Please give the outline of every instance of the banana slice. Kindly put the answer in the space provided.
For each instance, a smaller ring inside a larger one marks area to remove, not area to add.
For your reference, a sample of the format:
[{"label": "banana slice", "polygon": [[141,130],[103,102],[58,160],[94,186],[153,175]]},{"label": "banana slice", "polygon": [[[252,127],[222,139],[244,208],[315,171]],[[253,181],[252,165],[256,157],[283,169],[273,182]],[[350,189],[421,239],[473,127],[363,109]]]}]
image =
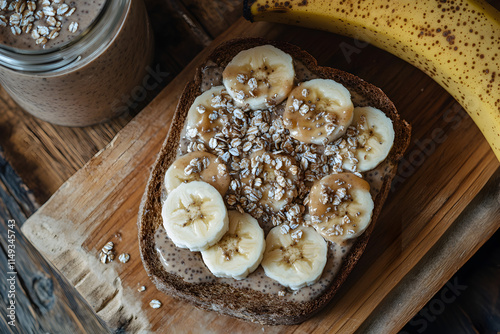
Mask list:
[{"label": "banana slice", "polygon": [[316,283],[320,278],[327,261],[327,244],[320,234],[310,227],[302,226],[285,234],[282,233],[280,225],[272,229],[268,234],[266,240],[266,248],[263,259],[261,264],[267,276],[277,281],[281,284],[294,290]]},{"label": "banana slice", "polygon": [[374,203],[370,193],[370,188],[369,183],[362,179],[351,173],[341,173],[339,174],[332,174],[324,177],[313,185],[310,192],[308,206],[311,217],[312,226],[326,239],[337,243],[341,243],[346,240],[357,237],[365,231],[371,221],[372,213],[374,207]]},{"label": "banana slice", "polygon": [[198,181],[188,182],[180,185],[168,194],[167,198],[163,204],[162,211],[163,224],[169,237],[175,245],[181,248],[187,248],[193,251],[200,251],[209,247],[218,242],[227,231],[229,223],[227,212],[223,199],[219,192],[212,186],[206,182]]},{"label": "banana slice", "polygon": [[283,209],[287,204],[292,202],[298,196],[298,191],[299,169],[296,160],[292,157],[285,154],[264,153],[261,151],[257,151],[250,156],[251,172],[249,176],[241,179],[243,187],[243,195],[246,195],[247,199],[252,202],[257,202],[274,213]]},{"label": "banana slice", "polygon": [[288,54],[273,46],[269,45],[264,45],[242,51],[235,56],[228,64],[223,72],[223,83],[229,93],[240,107],[248,105],[249,109],[257,110],[281,103],[288,95],[292,88],[294,80],[295,74],[292,57]]},{"label": "banana slice", "polygon": [[247,213],[242,213],[233,210],[228,212],[229,220],[229,229],[219,242],[207,249],[202,251],[201,254],[204,262],[211,272],[217,277],[227,277],[237,279],[243,279],[255,270],[261,262],[265,248],[264,233],[257,220]]},{"label": "banana slice", "polygon": [[286,128],[290,130],[290,135],[294,138],[305,143],[322,144],[326,144],[338,138],[344,134],[351,123],[353,116],[353,106],[350,93],[344,86],[332,80],[326,79],[314,79],[306,82],[293,89],[288,98],[283,116],[283,121]]},{"label": "banana slice", "polygon": [[230,183],[230,176],[224,163],[222,162],[218,162],[216,156],[207,152],[199,151],[195,151],[187,154],[176,159],[168,169],[165,174],[164,182],[167,193],[169,193],[183,183],[187,183],[193,181],[203,181],[208,183],[215,187],[223,197],[228,190]]},{"label": "banana slice", "polygon": [[209,140],[218,132],[220,132],[224,124],[224,120],[231,116],[228,110],[228,103],[230,109],[233,102],[231,98],[223,86],[214,86],[197,97],[189,109],[186,121],[186,136],[190,138],[199,138],[208,144]]},{"label": "banana slice", "polygon": [[362,172],[370,170],[374,168],[387,157],[394,143],[395,133],[391,119],[386,116],[381,110],[371,107],[356,107],[354,110],[354,116],[352,125],[356,127],[355,148],[353,153],[356,160],[344,157],[343,162],[343,166],[344,170],[357,171]]}]

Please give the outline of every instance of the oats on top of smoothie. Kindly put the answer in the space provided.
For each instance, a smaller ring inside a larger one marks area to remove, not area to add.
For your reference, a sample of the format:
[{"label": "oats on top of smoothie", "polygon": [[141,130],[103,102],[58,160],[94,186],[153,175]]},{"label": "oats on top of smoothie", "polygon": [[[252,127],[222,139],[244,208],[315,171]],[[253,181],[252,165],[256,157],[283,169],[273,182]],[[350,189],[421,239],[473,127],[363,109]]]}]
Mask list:
[{"label": "oats on top of smoothie", "polygon": [[[33,40],[33,44],[42,46],[44,48],[49,41],[55,39],[60,36],[62,30],[65,26],[70,33],[74,34],[78,31],[79,23],[74,21],[70,22],[68,18],[76,12],[76,7],[71,7],[62,0],[45,0],[41,1],[11,0],[0,0],[0,29],[8,29],[13,36],[30,35]],[[9,44],[15,45],[15,42],[6,43],[7,37],[3,36],[4,44]],[[8,32],[0,32],[0,37]]]}]

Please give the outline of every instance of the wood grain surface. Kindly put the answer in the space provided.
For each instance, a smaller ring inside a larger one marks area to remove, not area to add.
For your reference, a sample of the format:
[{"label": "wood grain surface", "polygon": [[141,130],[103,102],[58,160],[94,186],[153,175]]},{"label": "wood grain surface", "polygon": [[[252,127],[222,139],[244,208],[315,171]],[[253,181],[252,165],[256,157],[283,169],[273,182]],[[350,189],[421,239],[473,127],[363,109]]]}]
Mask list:
[{"label": "wood grain surface", "polygon": [[[499,164],[480,132],[457,103],[435,83],[421,72],[405,63],[370,46],[361,47],[358,53],[348,56],[343,52],[345,45],[356,46],[355,41],[316,31],[266,23],[252,24],[240,19],[197,57],[140,113],[114,137],[110,144],[67,181],[23,226],[23,231],[35,245],[76,287],[90,305],[111,327],[137,332],[149,329],[160,333],[191,332],[286,332],[291,330],[299,333],[352,332],[364,325],[376,330],[377,323],[369,320],[378,318],[380,310],[387,309],[391,295],[420,264],[423,272],[433,270],[432,283],[414,281],[402,302],[401,314],[384,324],[386,332],[397,332],[496,230],[500,219],[497,211],[488,211],[489,218],[468,221],[475,233],[456,233],[453,238],[447,238],[447,232],[460,222],[460,216],[499,168]],[[178,98],[186,82],[192,78],[194,69],[213,46],[224,40],[239,36],[260,36],[292,42],[309,51],[321,65],[333,66],[353,73],[380,87],[393,99],[403,118],[412,123],[414,130],[412,144],[401,165],[391,193],[363,257],[329,307],[317,316],[299,326],[285,327],[263,327],[196,309],[189,305],[158,293],[145,274],[138,254],[136,222],[138,205],[152,164],[166,134]],[[109,240],[115,242],[117,251],[130,253],[132,259],[126,264],[115,263],[104,265],[97,261],[98,250]],[[446,253],[436,265],[441,269],[437,272],[425,264],[427,258],[437,248]],[[159,299],[164,305],[155,311],[147,304],[154,298]],[[140,293],[136,291],[137,285],[146,285],[147,291]],[[440,247],[450,242],[458,248]]]},{"label": "wood grain surface", "polygon": [[[33,195],[8,163],[4,159],[3,152],[0,147],[0,222],[0,263],[2,263],[2,277],[0,284],[1,305],[5,315],[0,318],[0,333],[42,333],[51,332],[56,328],[71,331],[75,333],[82,333],[87,330],[97,333],[103,333],[107,331],[107,327],[100,319],[96,318],[93,311],[74,287],[70,284],[46,261],[21,232],[20,228],[25,221],[38,207]],[[7,308],[12,306],[7,302],[9,294],[15,294],[15,318],[9,317],[12,313]],[[16,266],[11,269],[7,266],[8,260],[14,260]],[[9,246],[15,246],[12,252],[8,251]],[[9,322],[17,325],[12,326]]]}]

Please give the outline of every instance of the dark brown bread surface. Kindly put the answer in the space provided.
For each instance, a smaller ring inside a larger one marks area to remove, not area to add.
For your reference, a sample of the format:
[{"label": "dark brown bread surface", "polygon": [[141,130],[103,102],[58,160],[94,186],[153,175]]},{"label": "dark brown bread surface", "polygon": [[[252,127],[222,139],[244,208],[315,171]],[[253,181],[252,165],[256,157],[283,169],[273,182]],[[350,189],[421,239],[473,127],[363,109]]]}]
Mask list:
[{"label": "dark brown bread surface", "polygon": [[169,166],[175,159],[181,131],[188,111],[195,98],[201,93],[202,68],[198,68],[194,80],[187,84],[180,99],[168,134],[151,173],[140,207],[138,219],[138,233],[141,256],[145,269],[158,289],[179,299],[186,300],[203,309],[215,311],[239,318],[268,325],[297,324],[312,316],[330,301],[363,253],[390,188],[391,182],[397,170],[397,163],[408,146],[410,138],[410,127],[407,122],[401,120],[394,105],[380,89],[351,74],[331,68],[320,67],[311,55],[295,46],[284,42],[266,40],[258,38],[231,40],[221,45],[207,58],[206,62],[211,61],[223,67],[240,51],[260,45],[271,44],[289,54],[296,60],[302,62],[315,76],[334,80],[346,86],[351,92],[355,92],[364,97],[366,104],[382,110],[393,122],[395,133],[395,142],[386,160],[393,167],[391,172],[386,175],[380,191],[374,200],[375,205],[371,223],[367,229],[356,241],[343,262],[341,269],[328,289],[316,299],[305,302],[284,301],[281,297],[267,294],[249,289],[238,289],[222,283],[187,283],[179,276],[165,272],[155,249],[155,230],[162,225],[161,208],[161,197],[164,175]]}]

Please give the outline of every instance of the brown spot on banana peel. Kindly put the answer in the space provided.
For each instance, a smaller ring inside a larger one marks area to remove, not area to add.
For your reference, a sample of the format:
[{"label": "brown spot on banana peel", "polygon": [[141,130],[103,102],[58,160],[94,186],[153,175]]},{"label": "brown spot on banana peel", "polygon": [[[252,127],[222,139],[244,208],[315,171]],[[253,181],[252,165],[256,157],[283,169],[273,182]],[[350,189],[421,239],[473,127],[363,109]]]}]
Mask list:
[{"label": "brown spot on banana peel", "polygon": [[[287,13],[292,7],[292,1],[274,1],[266,1],[262,4],[257,4],[256,11],[261,12],[266,12],[271,11],[275,13]],[[253,22],[253,15],[251,9],[255,2],[259,2],[256,0],[244,0],[243,12],[243,16],[249,21]],[[307,5],[308,1],[306,0],[302,0],[296,5],[303,6]]]},{"label": "brown spot on banana peel", "polygon": [[[433,0],[409,1],[387,1],[383,0],[359,1],[349,0],[327,1],[323,0],[309,1],[306,6],[300,6],[301,0],[290,0],[287,9],[283,10],[284,1],[257,0],[245,2],[247,6],[251,3],[253,7],[244,9],[249,15],[244,15],[248,19],[257,21],[261,20],[300,25],[305,27],[326,30],[369,42],[401,58],[425,72],[441,85],[460,103],[473,119],[485,136],[500,161],[500,80],[491,76],[492,72],[500,67],[500,23],[498,11],[485,1],[471,0],[437,1]],[[273,8],[281,8],[284,12],[274,13]]]}]

